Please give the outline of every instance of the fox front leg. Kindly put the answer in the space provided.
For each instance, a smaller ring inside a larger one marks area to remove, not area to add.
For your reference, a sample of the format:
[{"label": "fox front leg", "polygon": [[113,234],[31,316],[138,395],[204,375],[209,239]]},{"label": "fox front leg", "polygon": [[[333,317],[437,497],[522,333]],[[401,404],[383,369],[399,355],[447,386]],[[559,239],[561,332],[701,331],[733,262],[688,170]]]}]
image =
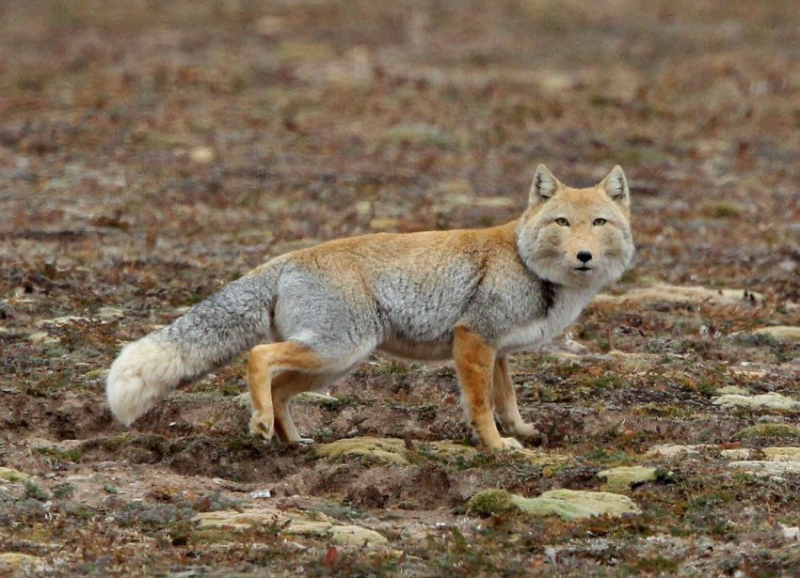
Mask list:
[{"label": "fox front leg", "polygon": [[516,395],[511,378],[507,357],[496,358],[493,374],[493,380],[492,397],[499,420],[505,432],[512,432],[517,436],[523,438],[533,438],[540,435],[532,424],[524,422],[519,411],[516,399]]},{"label": "fox front leg", "polygon": [[470,421],[484,448],[491,450],[522,449],[522,444],[517,440],[510,437],[504,438],[500,436],[493,416],[491,394],[495,360],[495,349],[490,345],[477,333],[463,326],[455,328],[453,350],[453,354],[457,375]]}]

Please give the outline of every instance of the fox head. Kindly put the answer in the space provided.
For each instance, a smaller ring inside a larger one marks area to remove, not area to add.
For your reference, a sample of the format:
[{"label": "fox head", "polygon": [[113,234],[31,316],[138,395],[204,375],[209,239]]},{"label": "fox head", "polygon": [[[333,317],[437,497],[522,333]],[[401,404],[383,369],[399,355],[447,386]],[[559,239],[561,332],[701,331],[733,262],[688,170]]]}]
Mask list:
[{"label": "fox head", "polygon": [[551,282],[568,287],[596,289],[619,278],[633,258],[634,248],[630,226],[630,197],[628,185],[622,169],[617,165],[596,187],[581,189],[570,188],[560,183],[544,165],[538,165],[530,191],[528,208],[520,219],[517,234],[517,244],[521,257],[531,271]]}]

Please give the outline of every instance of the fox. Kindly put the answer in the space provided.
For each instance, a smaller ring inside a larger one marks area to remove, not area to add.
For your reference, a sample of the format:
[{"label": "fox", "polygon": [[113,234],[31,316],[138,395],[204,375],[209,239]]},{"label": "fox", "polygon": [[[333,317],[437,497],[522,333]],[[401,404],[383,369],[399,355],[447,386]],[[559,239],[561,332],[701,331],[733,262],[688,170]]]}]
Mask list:
[{"label": "fox", "polygon": [[535,426],[521,417],[509,368],[508,354],[541,346],[572,323],[597,292],[623,275],[635,252],[630,224],[630,190],[622,168],[617,164],[599,184],[585,189],[564,186],[542,163],[535,171],[525,210],[517,220],[489,228],[374,234],[334,240],[272,258],[196,305],[172,323],[124,347],[109,369],[105,391],[112,414],[127,427],[148,411],[170,390],[195,380],[249,350],[246,375],[251,405],[250,433],[269,441],[275,436],[285,444],[314,443],[299,434],[289,410],[290,399],[298,393],[326,388],[377,350],[391,356],[420,361],[453,361],[467,419],[481,447],[488,451],[522,449],[522,441],[538,436]]}]

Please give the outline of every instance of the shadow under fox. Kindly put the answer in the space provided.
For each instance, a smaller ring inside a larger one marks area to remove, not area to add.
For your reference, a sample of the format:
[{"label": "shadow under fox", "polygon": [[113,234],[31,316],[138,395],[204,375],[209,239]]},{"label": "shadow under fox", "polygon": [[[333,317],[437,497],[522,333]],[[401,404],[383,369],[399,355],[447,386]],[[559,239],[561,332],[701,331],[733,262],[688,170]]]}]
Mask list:
[{"label": "shadow under fox", "polygon": [[[116,417],[127,426],[147,411],[169,390],[198,378],[246,350],[250,350],[247,378],[252,402],[251,433],[270,439],[276,434],[283,442],[309,442],[298,433],[289,411],[289,399],[300,392],[324,388],[377,350],[412,360],[453,360],[470,422],[485,449],[521,448],[518,439],[534,436],[537,430],[520,416],[507,362],[507,354],[542,344],[564,329],[604,285],[621,277],[635,252],[629,224],[629,190],[622,168],[616,167],[597,186],[585,189],[566,188],[541,164],[534,175],[527,208],[518,220],[488,229],[369,235],[333,241],[273,258],[196,306],[172,324],[124,347],[111,367],[106,385],[109,404]],[[516,437],[500,437],[494,414],[505,432]]]}]

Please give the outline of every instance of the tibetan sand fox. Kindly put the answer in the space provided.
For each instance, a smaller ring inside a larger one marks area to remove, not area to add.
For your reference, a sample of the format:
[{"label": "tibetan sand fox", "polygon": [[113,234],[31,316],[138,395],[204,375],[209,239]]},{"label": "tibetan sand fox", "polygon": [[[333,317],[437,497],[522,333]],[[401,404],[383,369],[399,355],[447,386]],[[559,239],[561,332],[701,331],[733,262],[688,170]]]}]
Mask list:
[{"label": "tibetan sand fox", "polygon": [[[508,354],[545,343],[572,322],[602,286],[620,278],[635,253],[629,221],[629,189],[622,169],[618,165],[595,187],[575,190],[560,183],[543,164],[539,166],[532,182],[527,209],[518,220],[488,229],[369,235],[332,241],[273,258],[194,307],[173,323],[125,346],[111,367],[107,381],[107,399],[114,415],[127,426],[151,408],[167,391],[198,378],[246,350],[250,350],[247,373],[252,408],[251,433],[269,440],[276,434],[284,442],[311,442],[299,435],[288,409],[291,397],[301,392],[325,388],[376,350],[411,360],[453,360],[468,418],[483,447],[491,450],[521,448],[518,438],[531,438],[537,431],[520,416],[507,361]],[[494,414],[505,432],[516,437],[500,437]]]}]

